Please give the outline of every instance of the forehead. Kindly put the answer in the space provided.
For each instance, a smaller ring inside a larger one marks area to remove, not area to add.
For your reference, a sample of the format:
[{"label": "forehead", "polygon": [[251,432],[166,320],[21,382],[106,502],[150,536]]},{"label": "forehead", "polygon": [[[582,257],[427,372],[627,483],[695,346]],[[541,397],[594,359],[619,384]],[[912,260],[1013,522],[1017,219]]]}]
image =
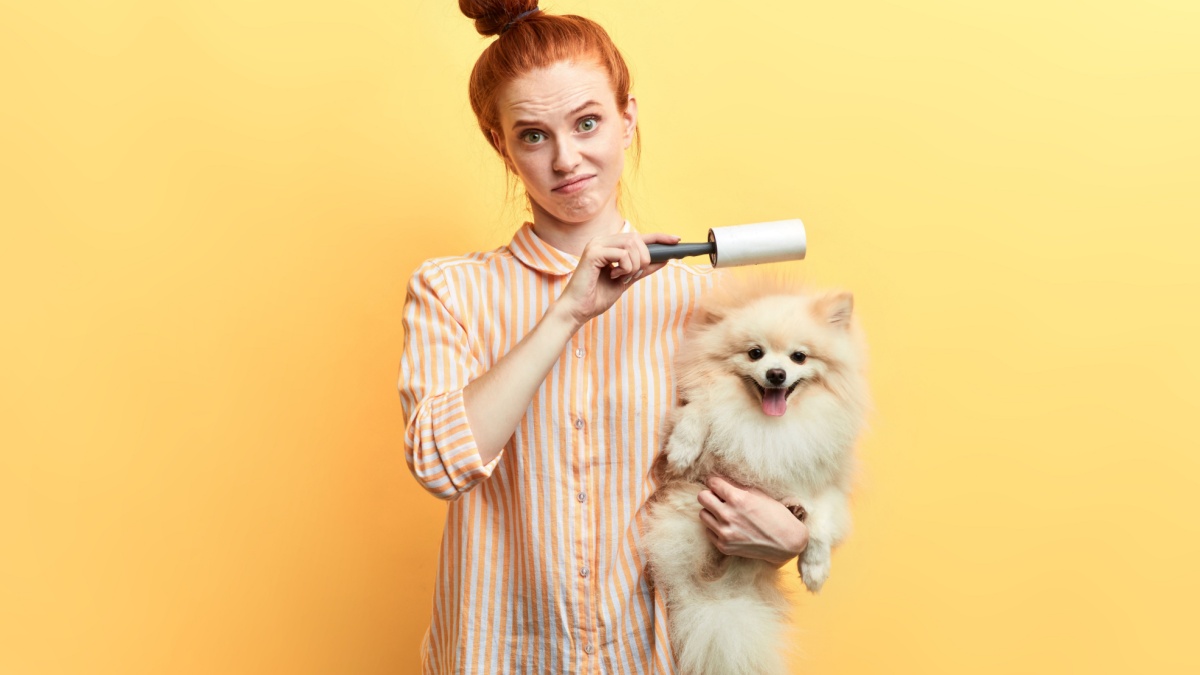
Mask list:
[{"label": "forehead", "polygon": [[563,61],[548,67],[534,70],[510,82],[500,90],[498,98],[498,109],[503,125],[517,119],[547,119],[566,116],[581,105],[590,100],[615,108],[615,96],[605,71],[595,64]]},{"label": "forehead", "polygon": [[742,328],[746,339],[758,342],[771,350],[788,351],[800,348],[814,349],[821,340],[824,333],[813,315],[812,299],[807,297],[779,295],[763,297],[742,308],[731,317]]}]

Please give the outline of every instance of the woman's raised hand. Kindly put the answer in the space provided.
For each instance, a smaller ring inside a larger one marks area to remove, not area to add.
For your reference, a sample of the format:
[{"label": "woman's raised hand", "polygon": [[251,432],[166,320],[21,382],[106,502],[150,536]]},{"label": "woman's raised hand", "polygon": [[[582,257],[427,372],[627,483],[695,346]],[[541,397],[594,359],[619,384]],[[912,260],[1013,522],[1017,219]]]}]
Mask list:
[{"label": "woman's raised hand", "polygon": [[651,263],[646,243],[675,244],[680,240],[679,236],[657,233],[649,234],[620,233],[596,237],[586,245],[571,279],[558,300],[579,326],[609,309],[632,283],[661,269],[666,263]]}]

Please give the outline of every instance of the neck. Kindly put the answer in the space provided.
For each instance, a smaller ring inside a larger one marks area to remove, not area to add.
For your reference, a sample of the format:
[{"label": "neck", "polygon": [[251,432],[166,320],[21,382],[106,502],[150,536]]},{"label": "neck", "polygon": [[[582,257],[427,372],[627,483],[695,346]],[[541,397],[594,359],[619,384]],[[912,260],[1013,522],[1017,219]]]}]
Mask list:
[{"label": "neck", "polygon": [[558,219],[541,208],[536,202],[532,203],[533,217],[533,228],[538,237],[558,250],[577,256],[581,256],[585,246],[592,239],[598,236],[618,233],[626,222],[617,209],[614,201],[598,215],[590,220],[579,222],[567,222]]}]

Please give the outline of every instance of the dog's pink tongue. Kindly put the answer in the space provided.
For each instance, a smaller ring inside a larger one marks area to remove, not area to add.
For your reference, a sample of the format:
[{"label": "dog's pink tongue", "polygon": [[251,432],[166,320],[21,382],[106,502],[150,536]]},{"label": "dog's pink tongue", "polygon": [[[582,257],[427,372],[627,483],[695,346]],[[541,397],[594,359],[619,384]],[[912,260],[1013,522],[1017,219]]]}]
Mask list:
[{"label": "dog's pink tongue", "polygon": [[786,410],[786,396],[787,390],[784,388],[766,388],[764,392],[762,403],[764,413],[771,416],[782,416]]}]

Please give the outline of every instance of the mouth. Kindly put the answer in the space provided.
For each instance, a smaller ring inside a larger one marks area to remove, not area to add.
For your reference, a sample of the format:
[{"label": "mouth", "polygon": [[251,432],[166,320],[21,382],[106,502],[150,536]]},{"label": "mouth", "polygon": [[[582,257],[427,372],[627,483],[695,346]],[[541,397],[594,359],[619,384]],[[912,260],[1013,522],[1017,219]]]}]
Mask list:
[{"label": "mouth", "polygon": [[561,194],[568,194],[573,193],[588,187],[595,178],[595,174],[589,174],[568,179],[561,182],[554,187],[551,191]]},{"label": "mouth", "polygon": [[745,376],[744,378],[758,394],[763,411],[766,415],[777,417],[785,414],[788,399],[791,395],[804,380],[804,378],[799,378],[791,385],[787,387],[764,387],[751,377]]}]

